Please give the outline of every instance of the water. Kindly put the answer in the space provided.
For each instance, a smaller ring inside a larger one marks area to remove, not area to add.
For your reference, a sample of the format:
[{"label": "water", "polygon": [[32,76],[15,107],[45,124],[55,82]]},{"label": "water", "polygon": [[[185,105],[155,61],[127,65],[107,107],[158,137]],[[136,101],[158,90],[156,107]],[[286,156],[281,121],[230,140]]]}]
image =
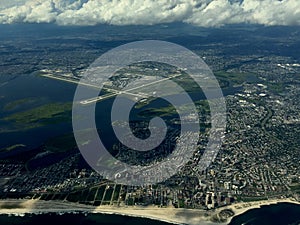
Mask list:
[{"label": "water", "polygon": [[[72,102],[74,94],[76,89],[76,85],[71,83],[54,80],[38,76],[33,73],[24,75],[8,76],[2,75],[0,78],[0,129],[0,149],[17,144],[23,144],[27,146],[21,150],[29,150],[40,146],[49,138],[72,132],[72,125],[70,122],[66,123],[47,124],[37,128],[26,130],[14,130],[13,127],[14,126],[13,122],[5,121],[1,119],[11,114],[46,104],[57,102]],[[97,124],[101,124],[100,130],[105,131],[102,137],[108,142],[107,145],[111,145],[114,141],[112,133],[110,118],[110,110],[114,99],[109,99],[97,105]],[[11,111],[4,110],[3,107],[9,103],[21,99],[31,99],[29,98],[38,99],[37,101],[29,105],[23,104],[15,110]],[[224,95],[233,94],[237,92],[238,88],[231,87],[224,90]],[[199,93],[191,93],[191,98],[194,100],[205,99],[204,95]],[[154,101],[150,107],[162,107],[162,101]],[[139,110],[137,110],[133,117],[137,118],[137,114]],[[8,129],[10,132],[1,131],[1,129]],[[13,151],[5,154],[13,154],[16,152]]]},{"label": "water", "polygon": [[249,225],[296,225],[300,224],[300,205],[289,203],[281,203],[267,206],[263,206],[259,209],[253,209],[233,218],[229,225],[242,225],[240,224]]},{"label": "water", "polygon": [[126,225],[170,225],[170,223],[163,222],[149,219],[133,217],[116,215],[96,214],[90,214],[86,215],[82,213],[76,214],[65,214],[61,215],[53,213],[49,213],[47,214],[43,214],[35,215],[27,214],[23,217],[19,216],[0,215],[0,224],[11,225],[42,225],[40,224],[46,225],[61,224],[84,225],[121,225],[119,224]]},{"label": "water", "polygon": [[[89,214],[79,213],[75,214],[71,213],[62,215],[54,213],[48,213],[46,214],[41,214],[37,215],[31,214],[27,214],[24,216],[18,216],[0,215],[0,224],[11,225],[38,225],[42,224],[46,225],[61,224],[84,225],[159,225],[171,225],[169,223],[143,218],[116,215],[100,214]],[[277,204],[264,206],[258,209],[254,209],[250,210],[245,213],[233,218],[229,225],[296,225],[300,224],[300,205],[289,203],[281,203]]]},{"label": "water", "polygon": [[[72,101],[76,86],[69,83],[52,80],[37,76],[32,74],[24,75],[15,76],[12,80],[11,76],[1,76],[0,83],[2,85],[0,89],[0,119],[14,113],[26,110],[26,108],[22,107],[12,111],[1,110],[8,103],[21,99],[36,99],[36,102],[30,105],[31,108],[55,102],[68,102]],[[61,125],[57,124],[53,125],[50,124],[46,126],[34,129],[26,130],[14,130],[12,123],[1,120],[0,122],[2,128],[9,129],[9,132],[0,132],[0,148],[2,148],[16,144],[25,144],[28,149],[39,146],[42,142],[51,137],[65,133],[71,130],[71,126],[65,124]]]}]

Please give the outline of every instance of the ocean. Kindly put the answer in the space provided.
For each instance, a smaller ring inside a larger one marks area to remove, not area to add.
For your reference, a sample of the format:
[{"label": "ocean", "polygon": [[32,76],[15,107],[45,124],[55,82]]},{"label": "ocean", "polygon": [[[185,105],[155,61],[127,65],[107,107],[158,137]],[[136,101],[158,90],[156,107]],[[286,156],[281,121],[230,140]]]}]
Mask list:
[{"label": "ocean", "polygon": [[233,218],[229,225],[285,225],[300,225],[300,205],[289,203],[278,203],[278,204],[262,206],[261,208],[256,209],[252,209],[240,215]]},{"label": "ocean", "polygon": [[[118,215],[103,214],[71,213],[62,214],[52,213],[48,213],[46,214],[26,214],[22,216],[8,215],[0,215],[0,224],[11,225],[48,225],[59,224],[82,225],[172,225],[168,223],[150,219]],[[277,204],[263,206],[258,209],[253,209],[233,218],[229,225],[300,225],[300,205],[289,203],[279,203]]]},{"label": "ocean", "polygon": [[32,214],[25,214],[24,216],[4,215],[0,215],[0,224],[3,225],[42,225],[40,224],[47,225],[60,224],[81,225],[171,225],[170,223],[162,222],[150,219],[134,217],[124,216],[118,215],[96,214],[89,214],[79,213],[75,214],[71,213],[63,214],[50,213],[46,214],[40,214],[36,215]]}]

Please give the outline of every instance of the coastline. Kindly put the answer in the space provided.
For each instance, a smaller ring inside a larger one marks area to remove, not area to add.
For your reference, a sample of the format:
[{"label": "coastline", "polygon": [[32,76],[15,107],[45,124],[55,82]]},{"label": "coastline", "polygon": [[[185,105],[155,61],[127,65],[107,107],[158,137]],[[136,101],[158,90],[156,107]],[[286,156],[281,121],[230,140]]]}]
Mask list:
[{"label": "coastline", "polygon": [[[116,215],[144,218],[166,222],[172,224],[180,224],[197,225],[201,224],[206,225],[212,225],[217,224],[211,221],[210,221],[212,213],[207,211],[198,209],[194,209],[162,208],[154,206],[145,207],[139,206],[120,207],[112,206],[101,206],[95,207],[76,203],[57,201],[50,200],[52,201],[17,199],[9,199],[5,200],[0,200],[0,215],[17,215],[22,216],[26,214],[58,213],[70,213],[74,212],[91,213],[96,213]],[[226,223],[217,223],[223,225]]]},{"label": "coastline", "polygon": [[[215,210],[209,211],[197,209],[167,208],[162,208],[154,206],[143,207],[139,206],[118,207],[116,206],[100,206],[96,207],[92,206],[75,203],[59,201],[46,201],[40,200],[14,199],[0,200],[0,215],[17,215],[21,216],[27,214],[58,213],[72,213],[76,212],[89,213],[96,213],[105,214],[126,216],[151,219],[174,224],[180,224],[197,225],[201,224],[206,225],[215,225],[213,224],[225,225],[231,222],[232,218],[244,213],[249,210],[262,207],[261,206],[283,203],[287,203],[300,204],[298,201],[288,198],[284,198],[282,199],[273,199],[254,202],[242,202],[219,208]],[[233,211],[234,215],[228,218],[226,222],[220,223],[212,222],[212,217],[218,214],[225,209],[229,209]]]},{"label": "coastline", "polygon": [[300,205],[300,202],[297,201],[291,198],[284,198],[280,199],[272,199],[259,201],[245,202],[241,202],[237,203],[227,206],[223,207],[218,209],[219,212],[225,209],[229,209],[233,211],[234,213],[234,215],[233,216],[228,218],[226,223],[229,224],[233,218],[242,214],[252,209],[257,209],[262,207],[260,206],[265,206],[272,205],[280,203],[289,203],[296,204]]}]

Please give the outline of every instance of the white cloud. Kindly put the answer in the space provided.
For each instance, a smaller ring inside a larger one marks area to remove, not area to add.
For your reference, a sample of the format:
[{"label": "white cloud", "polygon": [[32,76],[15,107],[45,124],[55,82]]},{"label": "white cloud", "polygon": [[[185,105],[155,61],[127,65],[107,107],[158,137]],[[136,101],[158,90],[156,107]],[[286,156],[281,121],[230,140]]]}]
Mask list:
[{"label": "white cloud", "polygon": [[249,15],[247,19],[250,22],[259,23],[269,25],[300,25],[300,0],[285,0],[281,1],[267,0],[263,1],[255,0],[245,0],[241,6],[245,12]]},{"label": "white cloud", "polygon": [[54,21],[57,14],[54,10],[53,12],[54,6],[52,2],[48,2],[46,1],[34,7],[27,6],[31,9],[29,13],[27,13],[24,19],[24,22],[38,22],[36,23],[44,22],[48,22]]},{"label": "white cloud", "polygon": [[101,23],[105,23],[118,25],[139,24],[151,24],[175,22],[180,21],[195,24],[201,26],[218,26],[226,24],[239,23],[251,23],[269,25],[300,25],[300,0],[294,0],[212,0],[121,0],[13,0],[9,1],[5,0],[0,0],[0,23],[31,22],[31,23],[52,22],[62,25],[93,25]]}]

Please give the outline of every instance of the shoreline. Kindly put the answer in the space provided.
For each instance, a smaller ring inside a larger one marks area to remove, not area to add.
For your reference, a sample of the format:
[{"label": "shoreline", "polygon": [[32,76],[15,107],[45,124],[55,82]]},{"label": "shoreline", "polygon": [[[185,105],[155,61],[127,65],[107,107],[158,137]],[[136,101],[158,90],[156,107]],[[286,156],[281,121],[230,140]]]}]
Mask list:
[{"label": "shoreline", "polygon": [[219,212],[225,209],[229,209],[233,211],[234,213],[234,215],[233,216],[228,218],[226,223],[229,224],[233,218],[242,214],[243,214],[248,211],[254,209],[258,209],[262,207],[262,206],[266,206],[278,204],[283,203],[290,203],[300,205],[300,202],[295,200],[296,199],[288,198],[283,198],[281,199],[273,199],[257,201],[247,202],[240,202],[227,206],[217,209],[218,211]]},{"label": "shoreline", "polygon": [[[89,213],[115,215],[143,218],[160,221],[173,224],[180,224],[197,225],[201,224],[206,225],[216,225],[214,224],[224,225],[229,224],[233,218],[242,214],[252,209],[260,208],[263,206],[271,205],[281,203],[287,203],[300,204],[300,202],[290,198],[285,198],[283,199],[274,199],[251,202],[241,202],[231,205],[215,209],[216,210],[209,211],[198,209],[168,208],[169,207],[162,208],[154,206],[143,207],[141,206],[129,206],[125,207],[109,206],[100,206],[96,207],[77,203],[58,201],[51,201],[19,199],[14,199],[0,200],[0,215],[11,215],[22,216],[25,214],[64,213]],[[227,218],[227,221],[223,223],[217,222],[212,222],[212,217],[219,214],[222,210],[230,209],[234,212],[233,216]]]},{"label": "shoreline", "polygon": [[[75,203],[51,200],[49,201],[38,200],[14,199],[8,199],[6,200],[0,200],[0,215],[11,215],[22,216],[25,214],[59,213],[70,213],[74,212],[85,213],[94,213],[114,215],[127,216],[132,217],[143,218],[160,221],[172,224],[180,224],[197,225],[201,224],[206,225],[212,225],[217,224],[210,221],[212,213],[204,210],[196,209],[161,208],[154,206],[142,207],[144,206],[130,206],[126,207],[108,206],[99,206],[97,207]],[[223,222],[223,224],[219,223],[221,225],[225,225]]]}]

